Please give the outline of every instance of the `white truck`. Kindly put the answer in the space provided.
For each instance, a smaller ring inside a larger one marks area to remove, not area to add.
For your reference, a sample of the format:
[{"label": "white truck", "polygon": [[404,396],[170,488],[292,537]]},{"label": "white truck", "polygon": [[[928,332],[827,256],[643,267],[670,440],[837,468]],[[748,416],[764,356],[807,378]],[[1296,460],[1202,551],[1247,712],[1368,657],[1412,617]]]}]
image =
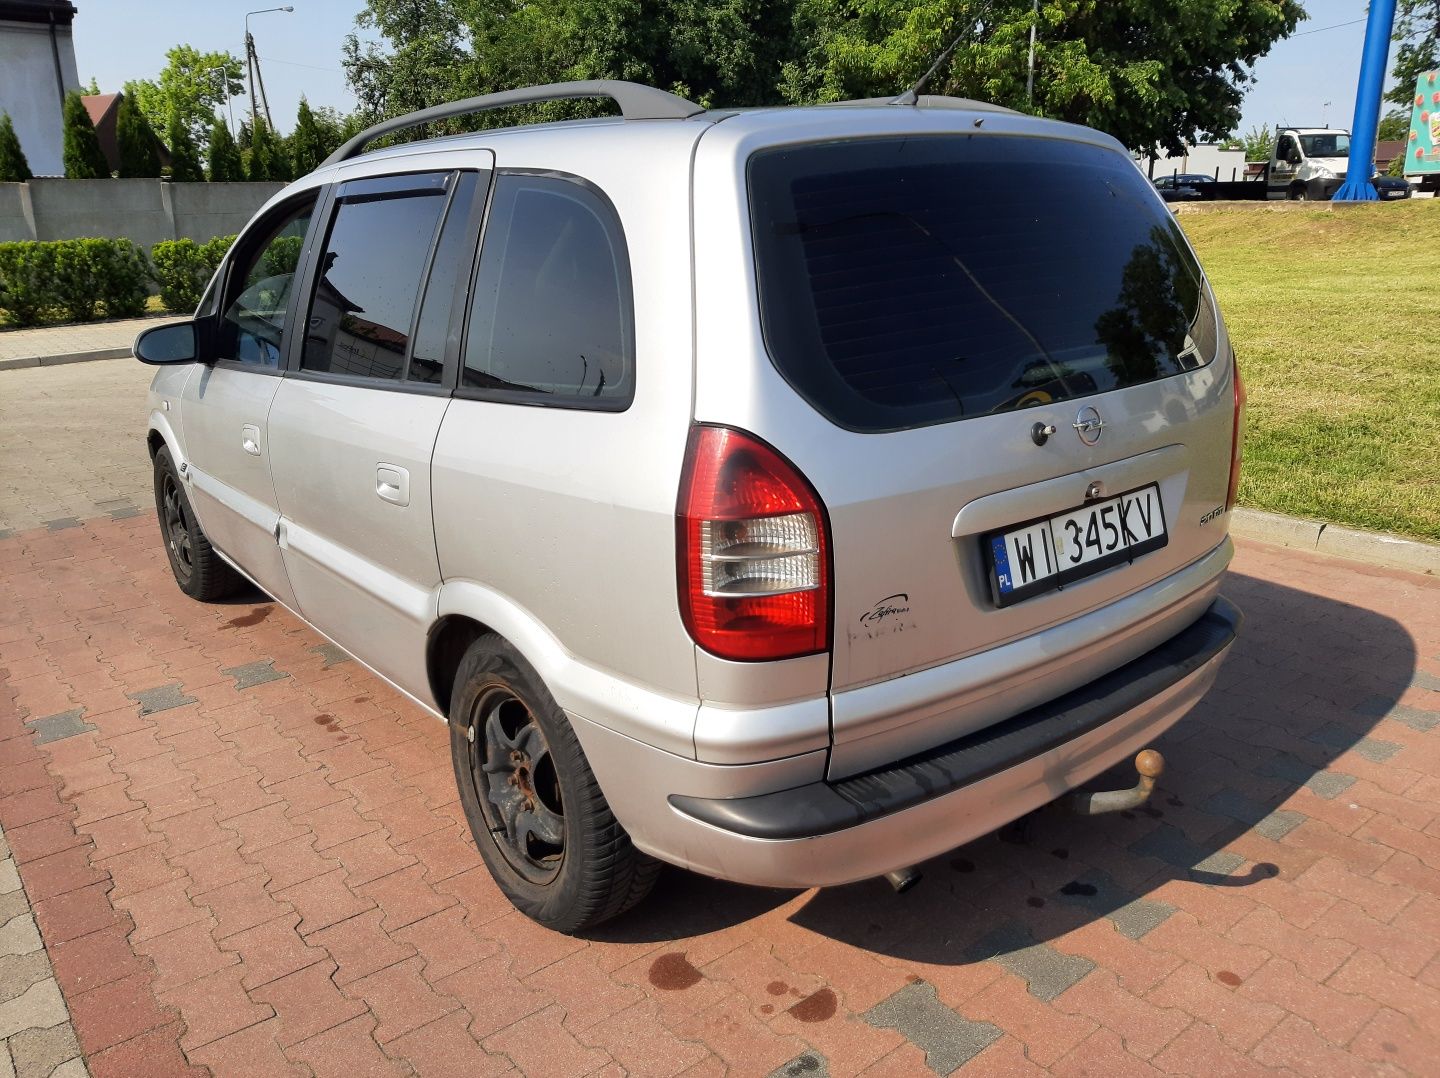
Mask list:
[{"label": "white truck", "polygon": [[1266,168],[1267,197],[1274,199],[1328,201],[1346,179],[1350,149],[1350,136],[1347,130],[1329,128],[1280,127],[1271,158]]}]

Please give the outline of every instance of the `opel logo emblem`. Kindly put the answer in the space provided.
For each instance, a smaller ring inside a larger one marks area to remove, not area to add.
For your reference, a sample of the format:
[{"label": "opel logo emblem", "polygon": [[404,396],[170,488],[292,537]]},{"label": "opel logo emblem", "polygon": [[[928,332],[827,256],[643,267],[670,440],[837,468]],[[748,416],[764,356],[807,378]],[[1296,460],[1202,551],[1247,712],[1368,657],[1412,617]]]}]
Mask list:
[{"label": "opel logo emblem", "polygon": [[1076,431],[1081,441],[1088,446],[1097,445],[1105,425],[1097,409],[1092,406],[1088,406],[1080,410],[1072,426]]}]

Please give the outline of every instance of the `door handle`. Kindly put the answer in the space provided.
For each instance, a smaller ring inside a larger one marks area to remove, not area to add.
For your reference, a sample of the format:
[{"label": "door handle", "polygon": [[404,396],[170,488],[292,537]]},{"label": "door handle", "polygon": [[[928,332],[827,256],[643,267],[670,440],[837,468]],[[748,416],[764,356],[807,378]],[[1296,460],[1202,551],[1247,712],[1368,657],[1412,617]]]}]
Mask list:
[{"label": "door handle", "polygon": [[244,424],[241,431],[242,439],[242,447],[246,453],[256,456],[261,456],[260,441],[260,434],[258,426],[251,424]]},{"label": "door handle", "polygon": [[387,463],[378,463],[376,471],[376,493],[382,499],[400,506],[409,506],[409,474],[407,469]]}]

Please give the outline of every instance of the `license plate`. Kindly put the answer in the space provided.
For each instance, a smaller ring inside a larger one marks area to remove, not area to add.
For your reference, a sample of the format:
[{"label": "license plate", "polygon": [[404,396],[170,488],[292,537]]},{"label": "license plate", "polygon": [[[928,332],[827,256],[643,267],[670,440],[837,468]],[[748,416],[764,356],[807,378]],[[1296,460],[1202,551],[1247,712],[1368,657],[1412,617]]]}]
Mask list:
[{"label": "license plate", "polygon": [[1158,484],[1151,485],[988,536],[992,584],[997,605],[1003,607],[1072,582],[1165,546],[1169,539]]}]

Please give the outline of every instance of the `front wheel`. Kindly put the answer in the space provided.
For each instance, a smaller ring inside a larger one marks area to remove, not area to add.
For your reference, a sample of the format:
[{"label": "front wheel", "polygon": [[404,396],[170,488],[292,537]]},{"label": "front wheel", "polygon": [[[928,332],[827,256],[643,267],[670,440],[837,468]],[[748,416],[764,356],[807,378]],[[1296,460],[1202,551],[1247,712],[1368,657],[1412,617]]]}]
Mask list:
[{"label": "front wheel", "polygon": [[659,863],[637,850],[611,811],[570,724],[533,669],[505,639],[491,633],[478,639],[466,654],[457,673],[450,714],[452,760],[466,816],[483,859],[503,893],[523,914],[557,931],[574,934],[630,909],[648,894],[659,871]]},{"label": "front wheel", "polygon": [[154,489],[157,512],[168,559],[178,586],[189,596],[200,601],[215,601],[232,595],[242,587],[244,580],[212,547],[196,519],[168,448],[162,446],[154,456]]}]

